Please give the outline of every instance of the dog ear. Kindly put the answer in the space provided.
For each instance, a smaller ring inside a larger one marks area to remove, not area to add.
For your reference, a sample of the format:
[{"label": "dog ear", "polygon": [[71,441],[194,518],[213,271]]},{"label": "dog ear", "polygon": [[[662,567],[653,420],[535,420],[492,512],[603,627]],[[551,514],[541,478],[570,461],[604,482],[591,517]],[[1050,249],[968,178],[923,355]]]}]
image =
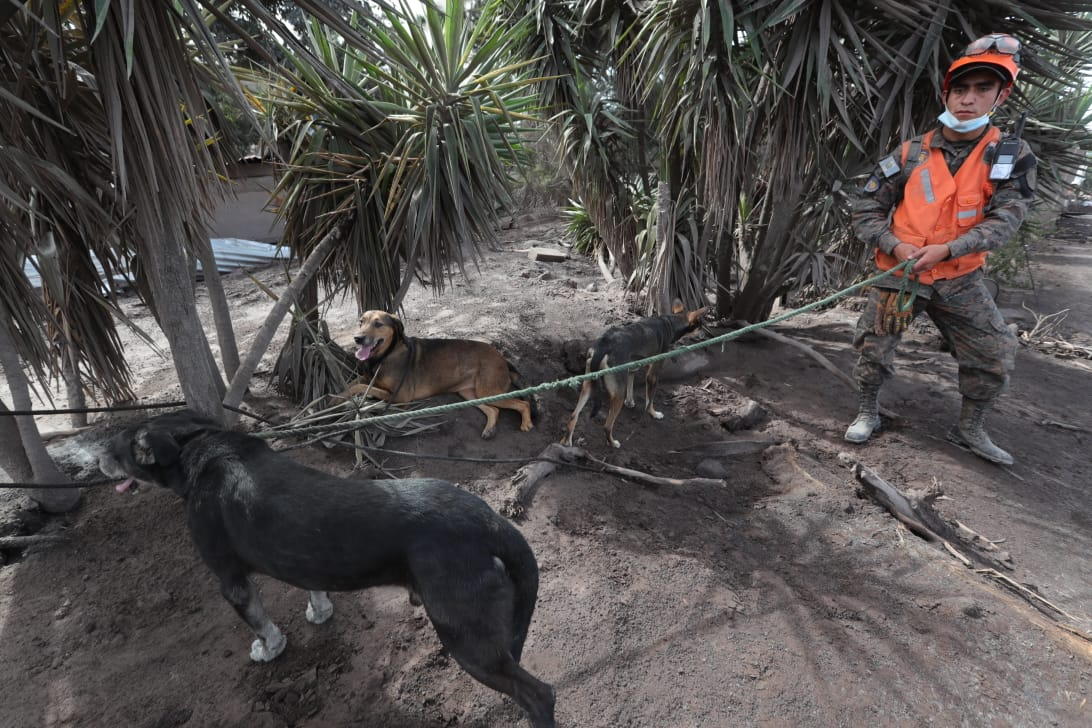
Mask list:
[{"label": "dog ear", "polygon": [[135,435],[132,445],[133,456],[137,463],[143,466],[157,465],[163,467],[169,467],[177,463],[181,448],[177,441],[168,433],[141,428]]},{"label": "dog ear", "polygon": [[388,313],[388,323],[395,331],[398,338],[404,338],[404,324],[396,314]]},{"label": "dog ear", "polygon": [[685,308],[680,298],[675,298],[672,303],[672,307],[671,310],[673,314],[678,314],[684,312]]}]

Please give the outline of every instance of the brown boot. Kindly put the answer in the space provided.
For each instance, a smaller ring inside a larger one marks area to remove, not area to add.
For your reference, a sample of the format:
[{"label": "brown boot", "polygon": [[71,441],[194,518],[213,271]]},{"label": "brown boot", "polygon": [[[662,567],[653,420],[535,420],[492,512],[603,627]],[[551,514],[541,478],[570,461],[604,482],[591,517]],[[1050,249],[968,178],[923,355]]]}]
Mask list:
[{"label": "brown boot", "polygon": [[978,456],[995,464],[1012,465],[1015,461],[1010,454],[993,443],[984,428],[984,418],[986,413],[994,405],[994,400],[974,400],[964,397],[958,426],[949,433],[949,438],[958,444],[964,445]]}]

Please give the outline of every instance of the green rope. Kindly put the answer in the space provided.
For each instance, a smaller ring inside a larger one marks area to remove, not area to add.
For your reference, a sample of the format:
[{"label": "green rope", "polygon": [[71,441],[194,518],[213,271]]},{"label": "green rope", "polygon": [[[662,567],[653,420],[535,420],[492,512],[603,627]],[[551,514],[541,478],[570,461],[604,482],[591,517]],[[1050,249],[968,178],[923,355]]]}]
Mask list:
[{"label": "green rope", "polygon": [[[905,312],[911,310],[919,288],[919,277],[908,273],[902,276],[902,281],[900,285],[898,298],[896,300],[897,307],[900,312]],[[906,261],[902,267],[907,267],[914,261]],[[912,282],[908,292],[907,287],[908,280]]]},{"label": "green rope", "polygon": [[726,342],[751,332],[786,320],[806,312],[819,308],[892,275],[898,271],[910,268],[915,261],[908,260],[898,266],[839,291],[825,298],[759,323],[753,324],[707,340],[677,347],[669,351],[639,360],[588,373],[491,396],[408,411],[376,416],[336,426],[327,425],[315,425],[272,431],[252,433],[257,436],[268,439],[289,435],[342,434],[367,426],[406,418],[439,414],[506,399],[525,397],[544,391],[569,387],[577,387],[585,381],[601,378],[607,374],[635,369],[688,352]]}]

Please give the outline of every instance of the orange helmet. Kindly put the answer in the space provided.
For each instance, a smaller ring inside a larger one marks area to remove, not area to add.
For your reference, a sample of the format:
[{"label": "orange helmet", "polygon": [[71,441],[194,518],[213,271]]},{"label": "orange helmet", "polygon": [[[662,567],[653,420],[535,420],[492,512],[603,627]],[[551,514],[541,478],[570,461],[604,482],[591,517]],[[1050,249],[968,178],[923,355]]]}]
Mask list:
[{"label": "orange helmet", "polygon": [[1022,46],[1018,40],[1007,34],[994,33],[978,39],[969,44],[961,56],[952,63],[945,76],[942,91],[947,92],[952,81],[956,78],[974,70],[988,70],[998,75],[1002,80],[1004,89],[1011,86],[1019,72],[1019,52]]}]

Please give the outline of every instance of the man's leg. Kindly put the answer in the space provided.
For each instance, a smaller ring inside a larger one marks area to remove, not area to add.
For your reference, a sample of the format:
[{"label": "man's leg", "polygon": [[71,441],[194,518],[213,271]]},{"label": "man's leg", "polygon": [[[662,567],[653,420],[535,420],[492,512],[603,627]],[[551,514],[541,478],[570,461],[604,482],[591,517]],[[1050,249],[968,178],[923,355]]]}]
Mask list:
[{"label": "man's leg", "polygon": [[958,363],[959,389],[963,399],[958,425],[949,432],[950,439],[969,448],[976,455],[996,464],[1011,465],[1014,461],[1010,454],[993,443],[984,427],[984,418],[1006,388],[1010,374],[1014,367],[1017,340],[1006,324],[983,280],[981,270],[956,279],[936,282],[934,286],[936,293],[927,310],[952,347],[952,352]]},{"label": "man's leg", "polygon": [[883,334],[877,333],[877,324],[883,313],[882,298],[886,291],[874,287],[870,292],[868,301],[858,321],[853,342],[854,349],[858,352],[858,359],[853,372],[858,388],[858,414],[843,436],[848,442],[859,443],[867,441],[882,425],[879,410],[878,396],[883,383],[894,374],[893,360],[896,349],[901,339],[901,335]]}]

